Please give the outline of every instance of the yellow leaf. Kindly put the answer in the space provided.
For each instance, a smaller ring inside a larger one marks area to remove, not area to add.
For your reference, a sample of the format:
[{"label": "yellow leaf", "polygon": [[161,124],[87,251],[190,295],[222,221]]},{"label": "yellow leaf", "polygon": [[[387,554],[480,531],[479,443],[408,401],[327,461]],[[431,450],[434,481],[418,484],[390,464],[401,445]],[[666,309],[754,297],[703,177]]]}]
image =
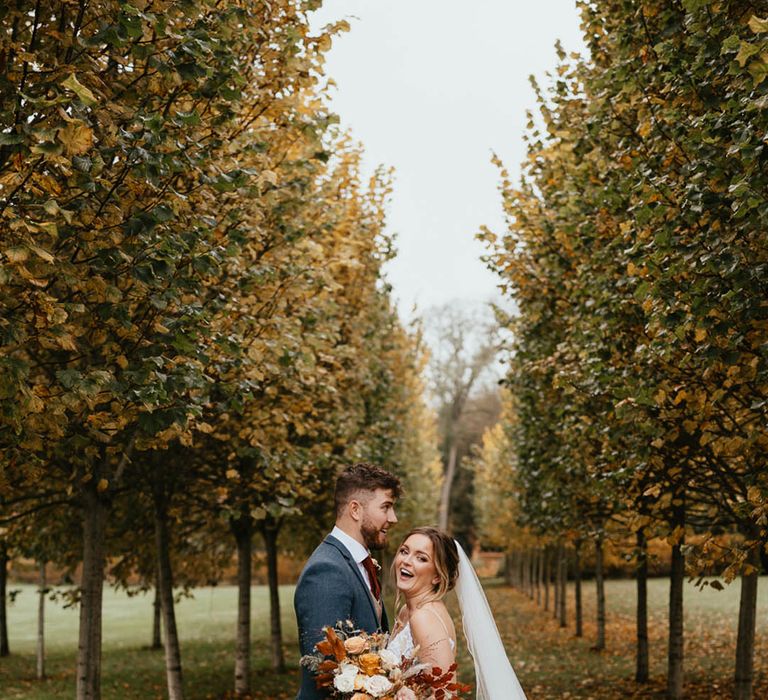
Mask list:
[{"label": "yellow leaf", "polygon": [[128,360],[127,359],[124,355],[121,355],[117,357],[115,361],[118,366],[122,369],[123,369],[127,368],[128,364]]},{"label": "yellow leaf", "polygon": [[259,177],[259,183],[262,184],[265,182],[267,182],[276,187],[278,180],[276,173],[270,170],[264,170]]},{"label": "yellow leaf", "polygon": [[638,269],[634,263],[630,261],[627,266],[627,272],[630,276],[634,276],[638,273]]},{"label": "yellow leaf", "polygon": [[698,343],[702,341],[707,337],[707,333],[706,329],[701,328],[697,328],[695,332],[695,339]]},{"label": "yellow leaf", "polygon": [[107,479],[101,478],[103,479],[100,479],[97,485],[97,492],[101,492],[105,491],[108,487],[109,483]]},{"label": "yellow leaf", "polygon": [[64,144],[67,154],[72,155],[79,155],[85,153],[91,149],[93,145],[93,132],[83,121],[74,121],[59,130],[58,137],[60,141]]},{"label": "yellow leaf", "polygon": [[54,258],[52,254],[45,250],[37,246],[33,245],[29,245],[30,250],[31,250],[41,258],[47,262],[51,263],[54,262]]},{"label": "yellow leaf", "polygon": [[238,478],[239,474],[239,472],[235,469],[228,469],[225,474],[227,478],[233,480]]},{"label": "yellow leaf", "polygon": [[751,30],[756,34],[761,33],[768,32],[768,18],[764,19],[758,17],[757,15],[753,15],[750,19],[748,24]]},{"label": "yellow leaf", "polygon": [[60,347],[66,350],[76,351],[78,347],[74,338],[71,334],[62,334],[64,335],[57,336],[56,340]]},{"label": "yellow leaf", "polygon": [[14,246],[3,251],[5,256],[7,257],[10,262],[23,262],[27,260],[29,252],[27,248],[23,246]]}]

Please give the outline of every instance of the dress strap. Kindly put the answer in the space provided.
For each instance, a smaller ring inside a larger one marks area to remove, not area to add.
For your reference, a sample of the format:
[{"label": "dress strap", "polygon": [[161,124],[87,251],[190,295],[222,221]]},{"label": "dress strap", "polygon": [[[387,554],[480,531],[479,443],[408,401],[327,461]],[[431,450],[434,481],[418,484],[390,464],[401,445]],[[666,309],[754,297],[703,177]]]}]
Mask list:
[{"label": "dress strap", "polygon": [[427,607],[428,608],[423,608],[431,612],[435,615],[442,626],[449,640],[453,643],[456,643],[452,636],[447,626],[440,615],[432,608]]}]

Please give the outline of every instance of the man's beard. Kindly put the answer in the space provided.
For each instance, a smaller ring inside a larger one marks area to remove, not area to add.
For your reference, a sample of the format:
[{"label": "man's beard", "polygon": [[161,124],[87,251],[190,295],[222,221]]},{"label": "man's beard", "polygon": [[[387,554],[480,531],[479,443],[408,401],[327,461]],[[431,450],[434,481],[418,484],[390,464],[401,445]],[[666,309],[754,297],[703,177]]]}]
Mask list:
[{"label": "man's beard", "polygon": [[361,524],[360,530],[366,547],[370,550],[380,550],[384,548],[386,544],[386,536],[381,533],[381,529],[376,527],[366,518],[364,518]]}]

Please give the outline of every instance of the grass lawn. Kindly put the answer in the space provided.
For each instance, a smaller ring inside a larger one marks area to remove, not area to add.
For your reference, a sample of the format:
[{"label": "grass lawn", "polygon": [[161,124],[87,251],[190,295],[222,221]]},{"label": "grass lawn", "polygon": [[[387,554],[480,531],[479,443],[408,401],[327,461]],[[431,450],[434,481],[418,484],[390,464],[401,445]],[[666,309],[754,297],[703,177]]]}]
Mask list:
[{"label": "grass lawn", "polygon": [[[561,630],[553,618],[525,596],[494,581],[486,587],[512,661],[530,700],[557,698],[662,698],[666,657],[666,613],[668,581],[655,578],[649,584],[652,683],[639,689],[634,683],[634,581],[609,581],[607,587],[608,613],[608,649],[600,654],[589,650],[594,636],[594,585],[585,582],[585,639],[573,638],[573,590],[568,601],[571,626]],[[34,681],[36,602],[34,587],[16,585],[22,591],[9,611],[12,657],[0,660],[0,696],[4,700],[47,700],[72,698],[74,690],[74,666],[77,642],[78,611],[49,602],[47,619],[48,681]],[[177,609],[188,700],[221,699],[232,687],[236,589],[224,586],[197,590],[193,598],[180,601]],[[104,619],[103,692],[104,700],[164,698],[163,653],[149,650],[152,614],[152,598],[141,596],[131,598],[108,589],[105,593]],[[722,591],[686,589],[686,677],[688,698],[729,698],[738,608],[738,583]],[[285,676],[275,676],[269,669],[268,642],[268,604],[266,588],[258,587],[253,591],[254,698],[294,698],[297,686],[297,651],[291,587],[281,588],[286,659],[291,667]],[[756,670],[759,683],[755,697],[768,697],[768,631],[765,624],[768,613],[768,577],[760,581]],[[460,665],[463,681],[472,682],[472,664],[460,639]]]}]

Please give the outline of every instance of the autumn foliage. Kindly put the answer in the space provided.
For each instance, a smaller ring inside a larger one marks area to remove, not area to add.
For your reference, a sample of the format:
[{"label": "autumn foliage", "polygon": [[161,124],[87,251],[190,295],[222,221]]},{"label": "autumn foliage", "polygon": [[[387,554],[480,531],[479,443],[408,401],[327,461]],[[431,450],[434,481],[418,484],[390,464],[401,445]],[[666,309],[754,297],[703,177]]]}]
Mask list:
[{"label": "autumn foliage", "polygon": [[[768,67],[764,51],[768,29],[764,4],[701,1],[624,3],[610,0],[580,3],[589,57],[568,56],[558,47],[559,63],[546,92],[537,86],[540,114],[529,123],[528,154],[521,183],[515,186],[499,162],[508,230],[501,236],[485,230],[480,236],[488,245],[488,260],[519,309],[511,325],[515,339],[508,379],[510,405],[505,434],[490,434],[487,456],[511,454],[512,463],[501,463],[515,497],[516,523],[527,535],[530,548],[565,541],[577,550],[585,540],[594,544],[599,561],[605,538],[634,539],[628,553],[643,573],[649,538],[664,537],[672,547],[668,695],[679,698],[683,693],[682,576],[743,578],[735,678],[736,698],[751,697],[755,594],[768,536],[768,471],[766,467],[768,384],[765,227],[767,220],[764,144]],[[538,559],[530,558],[528,578],[540,576]],[[485,479],[492,485],[495,461]]]},{"label": "autumn foliage", "polygon": [[[173,616],[174,567],[187,585],[215,578],[220,569],[222,532],[243,559],[243,575],[250,570],[251,536],[261,532],[272,572],[280,529],[287,523],[295,534],[328,515],[332,477],[341,463],[365,458],[400,472],[404,479],[433,482],[437,459],[420,438],[434,429],[421,395],[419,340],[400,325],[381,267],[395,253],[383,227],[390,175],[381,169],[368,180],[360,171],[361,149],[337,129],[325,97],[323,57],[345,21],[312,34],[307,17],[317,2],[115,0],[62,2],[20,0],[0,8],[0,398],[0,540],[14,552],[42,557],[40,524],[63,512],[62,529],[79,519],[84,539],[78,543],[71,527],[55,538],[47,526],[45,559],[72,566],[83,561],[77,698],[99,698],[101,588],[112,563],[117,581],[136,571],[161,591],[170,697],[182,697],[181,661]],[[248,659],[248,602],[245,598],[237,653]],[[248,691],[247,662],[236,674],[236,692]],[[277,654],[281,647],[279,626],[272,637]]]}]

